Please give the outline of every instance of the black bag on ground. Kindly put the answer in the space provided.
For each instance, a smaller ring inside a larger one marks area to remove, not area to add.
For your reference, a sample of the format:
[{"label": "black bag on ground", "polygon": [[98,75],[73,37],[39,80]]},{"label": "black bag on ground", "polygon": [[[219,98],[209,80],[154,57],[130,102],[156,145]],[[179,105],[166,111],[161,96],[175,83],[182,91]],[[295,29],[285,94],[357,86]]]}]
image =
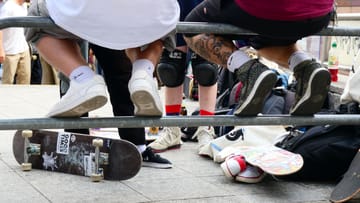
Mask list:
[{"label": "black bag on ground", "polygon": [[[326,125],[322,126],[314,126],[309,128],[303,133],[297,130],[292,130],[288,136],[276,145],[289,151],[302,155],[304,162],[302,169],[295,173],[287,176],[282,176],[278,178],[283,178],[295,180],[321,180],[325,181],[336,180],[342,176],[347,170],[350,164],[360,147],[360,126],[349,125],[345,126]],[[349,108],[354,105],[346,105],[350,111],[354,110]]]}]

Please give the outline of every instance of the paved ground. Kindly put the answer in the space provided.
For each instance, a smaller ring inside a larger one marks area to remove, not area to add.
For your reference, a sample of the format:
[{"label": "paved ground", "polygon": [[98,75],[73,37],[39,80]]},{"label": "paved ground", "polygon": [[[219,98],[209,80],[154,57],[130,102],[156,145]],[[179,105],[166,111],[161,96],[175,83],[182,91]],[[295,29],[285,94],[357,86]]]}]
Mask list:
[{"label": "paved ground", "polygon": [[[114,181],[105,181],[98,183],[91,182],[90,178],[36,170],[29,172],[22,172],[12,154],[12,138],[14,131],[1,131],[0,153],[0,202],[135,202],[239,202],[327,202],[335,183],[327,183],[291,182],[277,181],[268,176],[263,182],[256,184],[246,184],[235,182],[226,178],[223,174],[219,165],[196,154],[196,143],[184,143],[180,149],[163,153],[161,155],[173,161],[174,169],[162,169],[142,168],[137,176],[129,180],[120,182]],[[33,118],[43,117],[54,103],[58,100],[58,86],[12,86],[0,85],[0,118]],[[105,116],[111,115],[111,107],[108,105],[90,114],[92,115]],[[194,107],[194,102],[188,102],[187,105],[190,109]]]}]

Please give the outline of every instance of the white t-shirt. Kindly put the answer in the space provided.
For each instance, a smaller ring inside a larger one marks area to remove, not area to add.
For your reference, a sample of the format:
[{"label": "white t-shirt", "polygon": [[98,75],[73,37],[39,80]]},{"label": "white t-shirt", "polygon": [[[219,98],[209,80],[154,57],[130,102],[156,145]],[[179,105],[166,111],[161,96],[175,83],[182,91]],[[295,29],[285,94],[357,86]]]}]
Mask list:
[{"label": "white t-shirt", "polygon": [[177,0],[107,0],[103,1],[91,0],[47,0],[46,2],[50,17],[54,20],[55,23],[64,29],[88,41],[98,45],[113,49],[123,49],[141,46],[147,44],[163,37],[176,28],[176,25],[179,20],[180,10]]},{"label": "white t-shirt", "polygon": [[[24,28],[20,27],[22,28],[7,28],[2,30],[3,34],[3,46],[6,55],[12,54],[16,54],[21,53],[29,49],[24,33]],[[13,0],[9,0],[2,4],[0,8],[0,18],[11,17],[18,17],[27,16],[27,8],[26,4],[20,5],[16,3]]]}]

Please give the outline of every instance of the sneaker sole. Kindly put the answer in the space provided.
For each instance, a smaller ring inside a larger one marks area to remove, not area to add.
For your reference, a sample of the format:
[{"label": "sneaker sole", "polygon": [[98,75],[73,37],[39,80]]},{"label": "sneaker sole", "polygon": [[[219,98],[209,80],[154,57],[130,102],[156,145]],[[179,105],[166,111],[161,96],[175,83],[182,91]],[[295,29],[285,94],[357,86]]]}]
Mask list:
[{"label": "sneaker sole", "polygon": [[239,182],[250,183],[257,183],[261,182],[266,175],[266,173],[264,173],[258,177],[252,178],[250,178],[238,176],[235,177],[235,180]]},{"label": "sneaker sole", "polygon": [[269,70],[262,72],[259,77],[255,83],[252,91],[243,103],[234,113],[237,116],[255,116],[262,111],[265,100],[267,96],[274,86],[277,80],[277,76],[276,75],[273,71]]},{"label": "sneaker sole", "polygon": [[142,165],[144,167],[158,168],[163,169],[168,169],[173,167],[172,164],[161,164],[159,163],[145,162],[143,160]]},{"label": "sneaker sole", "polygon": [[228,168],[227,163],[226,165],[226,161],[224,162],[220,165],[224,174],[227,178],[229,178],[233,179],[237,174],[232,174]]},{"label": "sneaker sole", "polygon": [[136,91],[130,95],[133,102],[136,107],[135,116],[157,116],[161,117],[163,113],[162,114],[162,110],[158,107],[154,98],[149,92],[142,90],[138,90],[140,91]]},{"label": "sneaker sole", "polygon": [[70,109],[60,112],[49,113],[48,116],[49,117],[79,117],[88,112],[99,108],[103,106],[107,103],[107,97],[105,96],[97,96],[90,98],[86,101],[75,106]]},{"label": "sneaker sole", "polygon": [[165,149],[155,149],[149,145],[154,153],[160,153],[170,150],[175,150],[180,148],[181,146],[181,144],[177,144],[179,145],[174,145],[169,147]]},{"label": "sneaker sole", "polygon": [[309,81],[311,85],[309,86],[308,87],[304,95],[292,109],[291,108],[290,114],[293,115],[312,115],[320,111],[323,105],[328,93],[331,81],[331,78],[329,72],[324,68],[320,68],[315,70],[311,76]]}]

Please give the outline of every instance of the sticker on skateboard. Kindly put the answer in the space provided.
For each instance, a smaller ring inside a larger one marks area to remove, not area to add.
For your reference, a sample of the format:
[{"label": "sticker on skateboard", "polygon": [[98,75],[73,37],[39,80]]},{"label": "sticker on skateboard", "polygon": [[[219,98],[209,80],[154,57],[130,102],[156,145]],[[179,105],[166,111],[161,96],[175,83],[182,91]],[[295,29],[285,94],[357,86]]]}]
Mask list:
[{"label": "sticker on skateboard", "polygon": [[142,161],[141,155],[136,146],[129,142],[124,140],[101,137],[92,136],[74,133],[39,130],[27,130],[23,131],[19,130],[15,133],[13,140],[13,153],[16,160],[22,167],[23,171],[31,170],[32,168],[59,172],[85,176],[90,176],[93,181],[99,181],[103,178],[107,180],[125,180],[134,177],[139,171],[141,167]]},{"label": "sticker on skateboard", "polygon": [[245,161],[252,165],[261,168],[265,172],[272,175],[277,175],[279,176],[284,175],[288,175],[294,173],[298,171],[302,168],[304,162],[302,156],[280,148],[274,146],[252,147],[241,146],[237,148],[236,153],[245,157]]}]

